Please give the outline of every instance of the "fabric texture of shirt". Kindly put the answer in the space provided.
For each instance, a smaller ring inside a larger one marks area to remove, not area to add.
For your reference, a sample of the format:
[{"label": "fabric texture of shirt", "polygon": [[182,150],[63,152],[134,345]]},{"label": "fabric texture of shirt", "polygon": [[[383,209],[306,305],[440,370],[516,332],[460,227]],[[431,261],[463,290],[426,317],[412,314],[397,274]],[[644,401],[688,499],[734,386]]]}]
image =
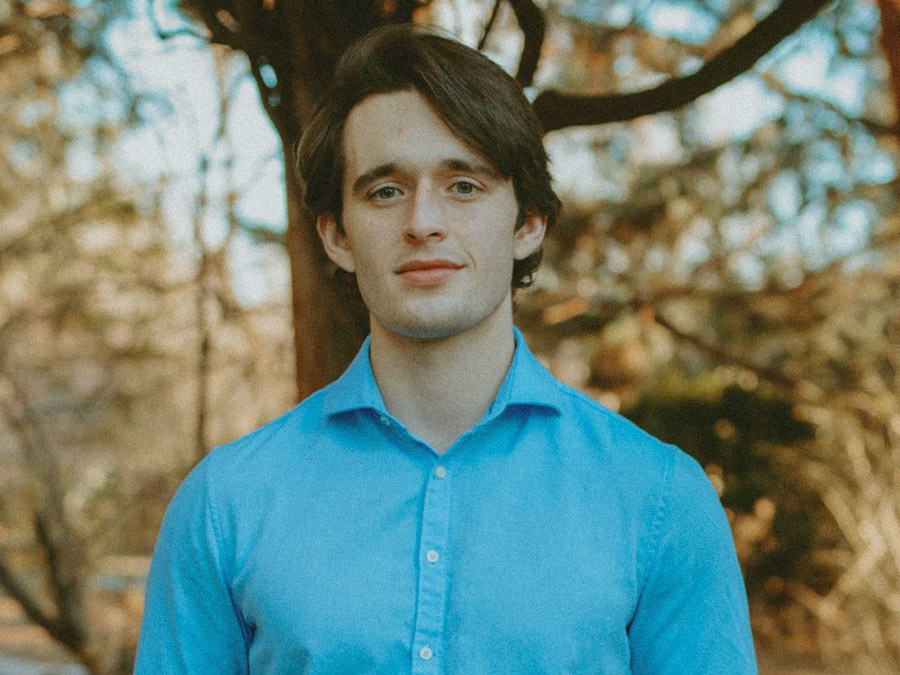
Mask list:
[{"label": "fabric texture of shirt", "polygon": [[138,675],[188,674],[459,674],[748,675],[756,672],[745,592],[727,521],[711,483],[694,460],[553,378],[535,359],[516,330],[516,355],[495,399],[480,421],[441,456],[388,414],[371,372],[367,343],[341,378],[256,432],[211,452],[187,477],[167,510],[151,568],[136,667]]}]

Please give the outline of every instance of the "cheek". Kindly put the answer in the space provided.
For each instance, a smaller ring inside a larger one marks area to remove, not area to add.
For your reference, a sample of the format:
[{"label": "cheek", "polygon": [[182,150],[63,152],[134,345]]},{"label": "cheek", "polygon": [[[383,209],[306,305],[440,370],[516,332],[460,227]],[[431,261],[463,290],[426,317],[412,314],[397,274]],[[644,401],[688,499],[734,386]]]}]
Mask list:
[{"label": "cheek", "polygon": [[353,248],[357,279],[370,286],[382,283],[382,278],[390,272],[390,259],[386,250],[376,242],[370,239],[364,239],[354,243]]},{"label": "cheek", "polygon": [[482,235],[480,245],[484,250],[488,252],[491,263],[499,267],[506,267],[507,261],[511,267],[513,262],[514,250],[514,237],[512,227],[497,227],[496,231],[491,232],[489,239]]},{"label": "cheek", "polygon": [[355,222],[352,227],[345,229],[348,243],[352,252],[355,264],[359,268],[372,268],[374,260],[378,258],[377,250],[379,244],[377,238],[373,234],[378,230],[372,223],[361,223]]},{"label": "cheek", "polygon": [[461,215],[458,221],[460,235],[465,238],[467,245],[495,255],[512,253],[518,209],[514,204],[488,204],[474,208]]}]

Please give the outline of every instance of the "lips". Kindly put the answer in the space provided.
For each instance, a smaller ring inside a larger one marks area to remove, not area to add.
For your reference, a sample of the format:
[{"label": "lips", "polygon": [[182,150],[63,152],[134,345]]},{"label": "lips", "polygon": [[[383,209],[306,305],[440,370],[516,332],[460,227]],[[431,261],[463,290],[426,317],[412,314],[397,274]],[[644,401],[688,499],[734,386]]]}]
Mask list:
[{"label": "lips", "polygon": [[463,266],[450,260],[444,259],[430,259],[428,260],[413,260],[405,262],[397,268],[397,273],[402,274],[407,272],[440,269],[448,268],[451,269],[458,269]]},{"label": "lips", "polygon": [[396,273],[402,277],[408,284],[415,286],[431,286],[440,284],[451,278],[463,266],[449,259],[415,259],[403,263],[396,269]]}]

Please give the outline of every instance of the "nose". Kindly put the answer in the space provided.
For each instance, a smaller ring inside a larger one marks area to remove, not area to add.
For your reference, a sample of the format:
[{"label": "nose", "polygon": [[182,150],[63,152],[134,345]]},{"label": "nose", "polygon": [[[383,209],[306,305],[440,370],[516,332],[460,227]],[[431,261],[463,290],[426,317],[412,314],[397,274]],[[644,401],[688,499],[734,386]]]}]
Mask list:
[{"label": "nose", "polygon": [[421,185],[415,192],[413,197],[410,201],[405,226],[404,236],[407,241],[411,243],[426,241],[430,239],[443,239],[446,234],[446,225],[442,206],[439,199],[429,186]]}]

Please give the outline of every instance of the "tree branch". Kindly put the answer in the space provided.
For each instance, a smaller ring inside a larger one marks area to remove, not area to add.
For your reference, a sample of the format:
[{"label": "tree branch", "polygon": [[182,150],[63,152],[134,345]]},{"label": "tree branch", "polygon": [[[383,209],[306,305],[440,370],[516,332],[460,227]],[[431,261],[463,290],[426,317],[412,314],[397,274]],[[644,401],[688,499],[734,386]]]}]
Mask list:
[{"label": "tree branch", "polygon": [[[86,637],[82,620],[82,595],[78,574],[64,568],[72,563],[71,558],[81,558],[69,541],[70,546],[61,546],[52,533],[45,514],[38,512],[35,517],[34,531],[39,545],[44,553],[49,573],[51,586],[57,606],[58,618],[53,621],[53,635],[58,641],[77,652],[85,645]],[[65,559],[61,550],[65,548]]]},{"label": "tree branch", "polygon": [[162,41],[174,38],[180,36],[186,36],[196,38],[204,42],[208,43],[210,39],[208,35],[204,35],[193,30],[187,27],[183,27],[172,30],[164,30],[159,21],[156,11],[156,0],[148,0],[147,5],[147,15],[156,36]]},{"label": "tree branch", "polygon": [[821,106],[838,115],[849,123],[857,123],[861,125],[873,134],[889,135],[898,133],[898,129],[867,118],[851,116],[839,106],[833,102],[807,94],[790,90],[786,85],[775,76],[769,73],[764,73],[761,79],[772,91],[782,96],[807,103]]},{"label": "tree branch", "polygon": [[881,15],[880,19],[881,25],[881,41],[882,49],[890,71],[889,81],[898,117],[894,131],[900,136],[900,0],[878,0],[878,4]]},{"label": "tree branch", "polygon": [[480,51],[484,49],[489,34],[492,29],[497,17],[499,13],[499,8],[502,0],[495,0],[491,13],[487,22],[484,27],[481,39],[479,41],[477,48]]},{"label": "tree branch", "polygon": [[20,583],[2,555],[0,553],[0,584],[20,606],[31,621],[54,636],[56,631],[56,620],[46,613],[25,586]]},{"label": "tree branch", "polygon": [[[37,445],[33,443],[25,423],[0,400],[0,414],[16,435],[23,448],[29,467],[37,472],[47,490],[47,502],[35,516],[33,529],[39,548],[43,552],[49,572],[49,581],[56,603],[57,617],[52,617],[42,610],[36,600],[16,578],[0,555],[0,585],[5,586],[32,621],[44,628],[57,641],[76,652],[82,648],[87,640],[81,621],[81,590],[77,571],[82,560],[81,551],[66,525],[63,504],[63,492],[57,470],[47,457],[41,457]],[[51,529],[53,523],[57,532],[61,531],[69,535],[67,539],[66,555],[62,556],[61,548]],[[8,377],[4,380],[25,408],[27,406],[25,398],[14,381]]]},{"label": "tree branch", "polygon": [[538,66],[545,34],[545,21],[542,11],[530,0],[509,0],[525,39],[524,45],[516,75],[516,79],[523,88],[531,85]]},{"label": "tree branch", "polygon": [[245,234],[249,236],[254,243],[261,244],[273,244],[284,245],[285,236],[284,232],[275,230],[270,226],[265,224],[252,222],[238,218],[235,222],[236,226]]},{"label": "tree branch", "polygon": [[190,0],[186,5],[197,13],[210,33],[209,42],[225,45],[234,49],[246,52],[249,56],[267,51],[265,40],[255,31],[255,27],[239,22],[229,10],[224,7],[222,3],[211,0]]},{"label": "tree branch", "polygon": [[779,371],[756,364],[744,358],[729,352],[712,343],[707,341],[700,337],[683,331],[675,326],[658,312],[654,312],[654,322],[666,329],[678,339],[691,345],[696,349],[715,358],[720,362],[732,364],[754,373],[763,379],[791,393],[798,391],[799,383]]},{"label": "tree branch", "polygon": [[675,110],[726,83],[750,69],[759,59],[829,4],[832,0],[783,0],[782,4],[735,43],[711,59],[693,74],[680,78],[673,78],[654,88],[639,92],[598,96],[564,94],[553,90],[542,92],[534,102],[533,107],[545,133],[570,126],[591,125],[630,120],[646,115]]}]

